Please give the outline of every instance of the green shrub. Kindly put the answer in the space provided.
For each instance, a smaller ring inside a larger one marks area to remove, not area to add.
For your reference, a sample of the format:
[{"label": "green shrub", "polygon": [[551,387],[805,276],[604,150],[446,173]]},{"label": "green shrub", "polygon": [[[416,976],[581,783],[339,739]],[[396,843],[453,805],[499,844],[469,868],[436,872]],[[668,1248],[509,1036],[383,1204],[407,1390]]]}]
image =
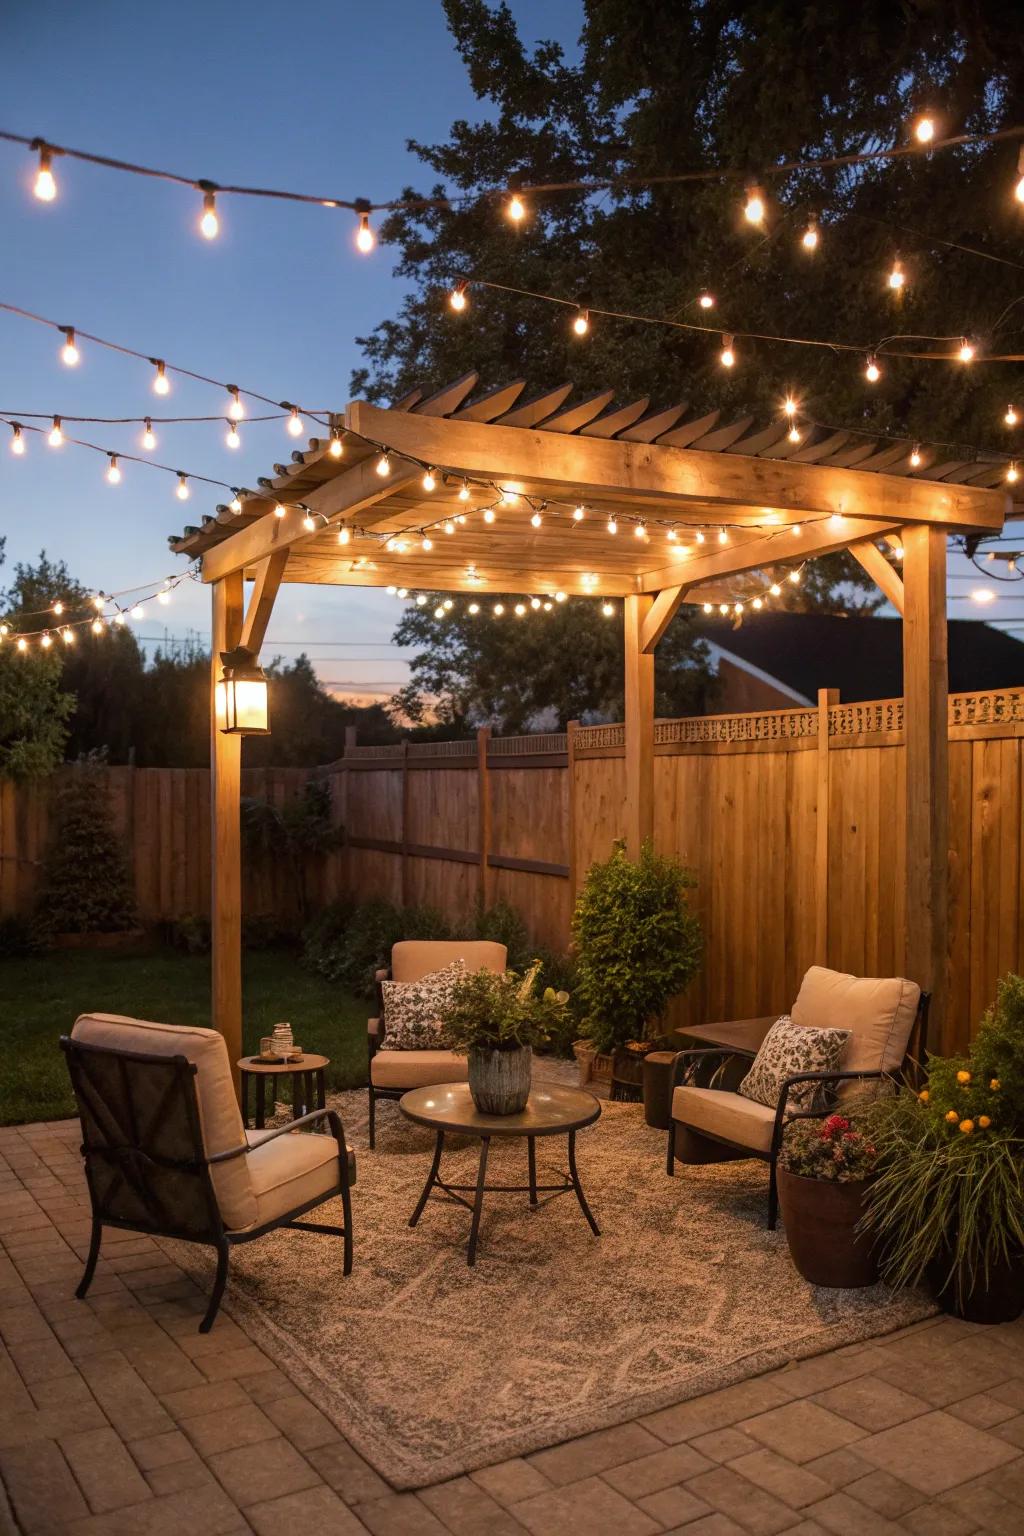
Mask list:
[{"label": "green shrub", "polygon": [[209,919],[197,914],[186,914],[167,923],[165,930],[166,940],[170,947],[190,955],[207,954],[211,948],[211,927]]},{"label": "green shrub", "polygon": [[467,936],[477,940],[487,940],[504,944],[507,950],[507,964],[510,969],[520,970],[530,963],[533,953],[525,924],[519,913],[508,903],[500,901],[486,909],[479,908]]},{"label": "green shrub", "polygon": [[445,1035],[454,1050],[466,1053],[473,1049],[505,1051],[546,1045],[568,1002],[568,994],[538,986],[540,962],[536,960],[524,974],[510,969],[500,975],[486,970],[468,972],[452,986],[450,1005],[444,1011]]},{"label": "green shrub", "polygon": [[389,964],[392,945],[404,939],[448,939],[452,932],[444,916],[429,906],[400,908],[382,898],[355,905],[346,921],[344,904],[335,904],[305,931],[305,952],[307,960],[328,979],[342,984],[367,997],[373,997],[375,972]]},{"label": "green shrub", "polygon": [[16,916],[8,916],[0,920],[0,959],[9,958],[20,958],[36,953],[42,947],[42,938],[37,925],[30,921]]},{"label": "green shrub", "polygon": [[39,922],[50,933],[118,932],[131,929],[135,922],[133,891],[126,857],[115,831],[102,756],[92,755],[82,758],[62,776],[56,796],[54,834],[45,864],[43,890],[39,906]]},{"label": "green shrub", "polygon": [[607,1051],[652,1034],[670,999],[684,989],[699,967],[701,952],[701,930],[698,918],[687,907],[687,892],[696,886],[694,876],[674,859],[656,855],[650,843],[645,843],[637,862],[627,857],[623,843],[617,843],[608,861],[591,865],[576,904],[572,924],[578,971],[575,999],[585,1030],[599,1051]]},{"label": "green shrub", "polygon": [[344,897],[327,904],[307,923],[302,932],[303,959],[306,964],[331,980],[337,979],[332,973],[349,925],[356,909],[356,904],[353,898]]}]

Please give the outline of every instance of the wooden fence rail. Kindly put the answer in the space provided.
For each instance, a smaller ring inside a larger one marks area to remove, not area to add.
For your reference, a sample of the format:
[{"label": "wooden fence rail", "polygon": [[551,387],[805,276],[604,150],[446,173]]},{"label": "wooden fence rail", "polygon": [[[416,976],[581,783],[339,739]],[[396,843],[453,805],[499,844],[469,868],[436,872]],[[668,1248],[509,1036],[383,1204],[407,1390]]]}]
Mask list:
[{"label": "wooden fence rail", "polygon": [[[699,977],[673,1011],[674,1022],[753,1016],[789,1006],[806,965],[818,961],[863,974],[893,974],[903,969],[905,864],[903,707],[900,699],[846,705],[825,691],[816,707],[656,722],[655,745],[655,846],[682,858],[697,874],[695,901],[705,925],[705,958]],[[610,724],[531,736],[373,747],[350,744],[341,760],[315,772],[329,784],[336,817],[346,828],[346,845],[307,873],[314,902],[347,893],[436,906],[453,919],[465,918],[478,902],[508,901],[521,912],[537,945],[567,945],[572,902],[584,872],[626,832],[624,727]],[[964,1045],[992,996],[999,973],[1024,969],[1024,690],[952,696],[949,702],[950,780],[950,1003],[946,1047]],[[107,769],[117,824],[130,854],[140,915],[146,922],[209,911],[209,780],[206,770]],[[50,832],[52,784],[24,787],[0,783],[0,916],[32,911]],[[287,919],[294,915],[296,892],[282,868],[257,859],[245,881],[246,913]],[[283,804],[311,776],[303,770],[254,770],[243,773],[243,793]]]}]

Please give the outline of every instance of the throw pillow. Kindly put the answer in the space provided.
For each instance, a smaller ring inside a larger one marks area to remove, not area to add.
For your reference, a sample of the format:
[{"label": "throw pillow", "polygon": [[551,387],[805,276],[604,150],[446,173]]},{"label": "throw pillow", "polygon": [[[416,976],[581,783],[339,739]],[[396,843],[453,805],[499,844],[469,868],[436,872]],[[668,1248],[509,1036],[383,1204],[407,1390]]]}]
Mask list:
[{"label": "throw pillow", "polygon": [[411,982],[384,981],[381,985],[383,1000],[385,1032],[380,1049],[385,1050],[436,1050],[449,1048],[443,1019],[454,984],[465,974],[465,963],[460,957],[438,971]]},{"label": "throw pillow", "polygon": [[[805,1072],[838,1071],[844,1046],[850,1035],[850,1030],[820,1028],[795,1025],[788,1015],[780,1018],[770,1028],[749,1071],[739,1085],[738,1092],[745,1097],[772,1108],[777,1106],[783,1083],[788,1077]],[[795,1085],[790,1091],[787,1102],[788,1108],[802,1112],[811,1112],[825,1102],[827,1085],[816,1082]]]}]

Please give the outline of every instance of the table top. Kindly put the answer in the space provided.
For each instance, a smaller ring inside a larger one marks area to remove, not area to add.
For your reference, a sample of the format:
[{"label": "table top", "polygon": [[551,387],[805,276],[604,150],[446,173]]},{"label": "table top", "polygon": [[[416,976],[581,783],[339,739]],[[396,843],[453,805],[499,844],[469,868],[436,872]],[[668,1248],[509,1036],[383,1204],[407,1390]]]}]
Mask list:
[{"label": "table top", "polygon": [[682,1049],[716,1046],[733,1047],[756,1054],[777,1015],[754,1019],[679,1028],[674,1032]]},{"label": "table top", "polygon": [[279,1074],[289,1072],[315,1071],[325,1069],[330,1063],[330,1059],[322,1055],[307,1053],[296,1059],[286,1062],[273,1063],[261,1061],[258,1056],[249,1056],[241,1058],[237,1064],[243,1072],[258,1074]]},{"label": "table top", "polygon": [[436,1129],[482,1136],[541,1136],[565,1133],[592,1124],[601,1114],[601,1104],[592,1094],[579,1089],[541,1081],[533,1085],[524,1111],[509,1115],[485,1115],[476,1109],[467,1083],[442,1084],[414,1089],[404,1094],[399,1102],[402,1112],[413,1121]]}]

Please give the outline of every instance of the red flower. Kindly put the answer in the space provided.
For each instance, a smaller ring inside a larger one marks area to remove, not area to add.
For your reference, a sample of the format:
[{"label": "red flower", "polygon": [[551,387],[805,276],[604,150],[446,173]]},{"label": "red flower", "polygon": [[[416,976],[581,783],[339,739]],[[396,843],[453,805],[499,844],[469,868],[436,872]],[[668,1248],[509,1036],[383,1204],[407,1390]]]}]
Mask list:
[{"label": "red flower", "polygon": [[850,1127],[850,1123],[848,1119],[840,1115],[832,1115],[826,1120],[824,1129],[830,1135],[834,1135],[840,1132],[848,1131]]}]

